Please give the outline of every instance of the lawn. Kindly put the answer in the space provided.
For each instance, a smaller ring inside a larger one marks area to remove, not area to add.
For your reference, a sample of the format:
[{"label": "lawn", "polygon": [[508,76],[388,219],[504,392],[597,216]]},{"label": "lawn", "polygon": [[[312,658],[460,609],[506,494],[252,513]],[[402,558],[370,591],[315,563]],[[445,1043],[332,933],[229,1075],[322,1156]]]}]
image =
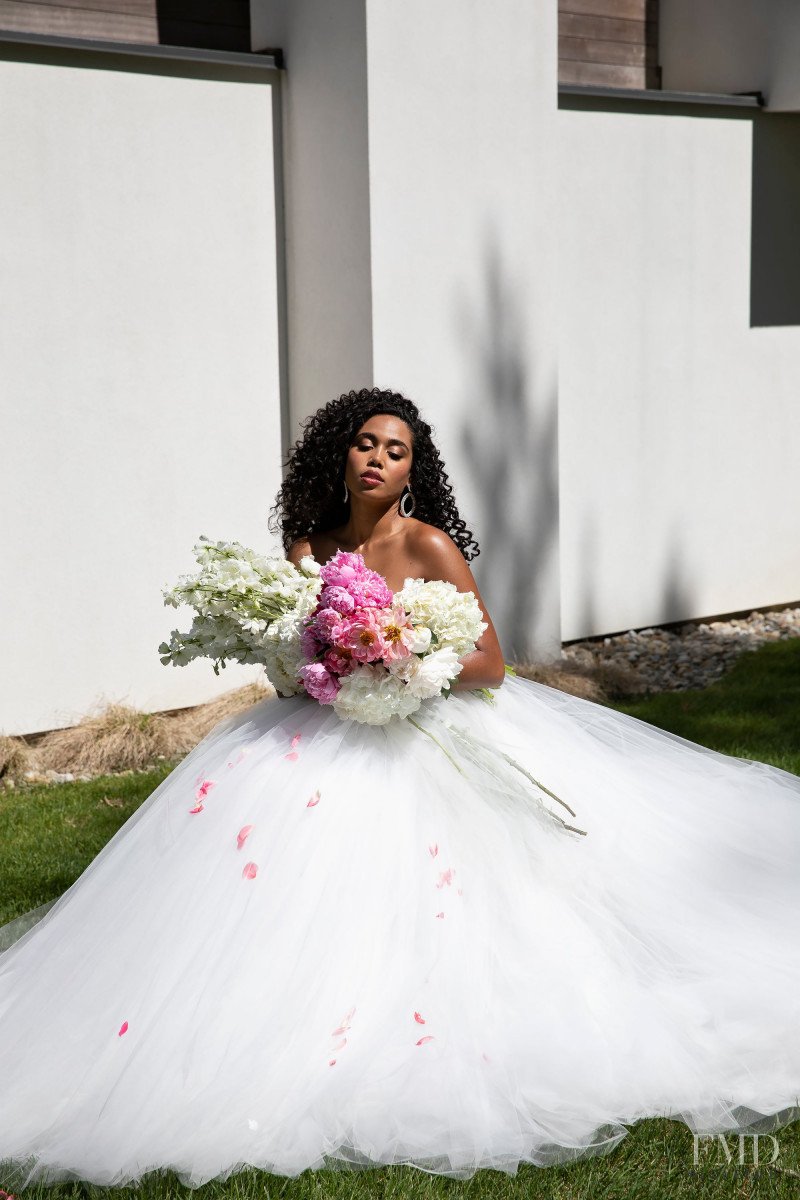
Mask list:
[{"label": "lawn", "polygon": [[[332,1198],[339,1200],[399,1200],[470,1197],[474,1200],[508,1200],[518,1197],[560,1200],[611,1200],[619,1197],[730,1200],[734,1197],[797,1197],[800,1193],[800,1122],[777,1133],[779,1155],[774,1167],[753,1171],[753,1140],[744,1144],[744,1166],[739,1166],[740,1143],[731,1136],[726,1144],[733,1161],[728,1165],[721,1146],[700,1142],[700,1175],[693,1170],[693,1138],[685,1124],[652,1119],[633,1126],[624,1141],[607,1156],[562,1167],[540,1169],[524,1164],[515,1177],[486,1169],[467,1181],[453,1180],[400,1166],[358,1172],[308,1170],[295,1180],[251,1170],[199,1188],[198,1199],[252,1200]],[[151,774],[107,777],[90,782],[21,788],[0,794],[0,843],[2,847],[3,883],[0,906],[0,924],[62,893],[168,772],[168,765]],[[783,641],[743,655],[723,680],[703,691],[661,694],[617,704],[613,707],[724,753],[759,759],[800,775],[800,641]],[[103,1189],[80,1183],[28,1188],[24,1200],[63,1200],[91,1195],[99,1200],[130,1200],[131,1194],[154,1200],[194,1195],[171,1175],[150,1175],[138,1189]],[[760,1147],[762,1163],[773,1155],[771,1144],[765,1139]],[[0,1167],[0,1189],[6,1187]]]}]

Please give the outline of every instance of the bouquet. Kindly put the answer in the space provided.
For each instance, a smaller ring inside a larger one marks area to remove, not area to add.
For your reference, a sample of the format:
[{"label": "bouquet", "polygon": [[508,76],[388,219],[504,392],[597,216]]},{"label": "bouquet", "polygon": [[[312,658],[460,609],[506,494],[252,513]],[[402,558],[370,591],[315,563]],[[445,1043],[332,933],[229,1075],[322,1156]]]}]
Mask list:
[{"label": "bouquet", "polygon": [[393,595],[383,577],[366,567],[362,555],[339,551],[322,568],[309,556],[302,559],[298,568],[283,558],[264,558],[235,542],[212,542],[203,537],[194,550],[201,570],[164,592],[165,603],[176,607],[187,602],[197,613],[187,634],[174,630],[169,643],[161,643],[160,652],[164,664],[182,665],[202,656],[213,658],[215,672],[228,661],[263,664],[270,682],[283,694],[306,692],[321,704],[330,704],[339,717],[377,725],[413,714],[425,699],[449,692],[461,669],[460,658],[471,652],[486,626],[474,595],[445,582],[406,578],[402,591]]}]

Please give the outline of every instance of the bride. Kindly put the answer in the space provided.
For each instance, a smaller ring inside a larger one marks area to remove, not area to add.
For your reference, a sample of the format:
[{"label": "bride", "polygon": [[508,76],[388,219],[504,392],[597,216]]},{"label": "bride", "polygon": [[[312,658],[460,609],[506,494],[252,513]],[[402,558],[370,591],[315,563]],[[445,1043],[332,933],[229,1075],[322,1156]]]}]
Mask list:
[{"label": "bride", "polygon": [[[800,875],[800,779],[773,767],[715,753],[611,710],[506,674],[498,641],[484,607],[485,630],[449,697],[426,701],[411,721],[363,726],[306,697],[270,698],[217,726],[137,810],[63,896],[0,930],[0,1175],[4,1187],[77,1178],[103,1185],[137,1182],[151,1170],[170,1169],[192,1187],[252,1165],[285,1176],[311,1168],[399,1163],[463,1179],[486,1167],[514,1174],[521,1162],[544,1166],[609,1152],[641,1117],[672,1117],[699,1134],[775,1130],[800,1116]],[[393,392],[363,391],[336,399],[311,418],[293,452],[277,506],[286,551],[294,563],[310,553],[321,565],[338,550],[356,551],[398,591],[407,577],[446,580],[480,599],[468,565],[478,548],[458,512],[430,430],[411,401]]]}]

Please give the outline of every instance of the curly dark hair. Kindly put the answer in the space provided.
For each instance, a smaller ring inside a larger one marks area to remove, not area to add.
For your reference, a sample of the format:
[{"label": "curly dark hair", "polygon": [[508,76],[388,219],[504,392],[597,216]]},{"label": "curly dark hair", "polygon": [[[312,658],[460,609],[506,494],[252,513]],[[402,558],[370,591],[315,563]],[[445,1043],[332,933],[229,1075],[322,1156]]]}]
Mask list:
[{"label": "curly dark hair", "polygon": [[356,433],[370,417],[380,414],[397,416],[407,424],[413,435],[410,483],[415,502],[415,517],[448,533],[468,561],[479,554],[479,545],[458,512],[450,483],[432,436],[431,428],[421,417],[415,404],[400,393],[374,388],[346,393],[328,403],[304,422],[302,436],[289,451],[286,462],[288,470],[271,513],[270,527],[276,532],[280,531],[285,552],[297,540],[312,533],[328,531],[347,522],[350,502],[342,499],[346,458]]}]

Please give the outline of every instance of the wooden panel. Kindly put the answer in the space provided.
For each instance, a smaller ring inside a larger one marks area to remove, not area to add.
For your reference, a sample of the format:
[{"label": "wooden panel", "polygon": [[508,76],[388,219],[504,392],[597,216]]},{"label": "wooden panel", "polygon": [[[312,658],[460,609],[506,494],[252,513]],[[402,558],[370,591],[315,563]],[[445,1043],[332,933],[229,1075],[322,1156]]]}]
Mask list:
[{"label": "wooden panel", "polygon": [[608,40],[618,42],[629,42],[658,45],[658,22],[647,21],[617,20],[563,12],[559,14],[558,23],[559,34],[563,36]]},{"label": "wooden panel", "polygon": [[657,20],[657,5],[654,0],[559,0],[559,13],[564,12],[621,19],[645,20]]},{"label": "wooden panel", "polygon": [[630,67],[599,63],[576,62],[563,60],[559,64],[558,82],[564,84],[576,84],[623,88],[643,89],[660,87],[660,72],[658,68],[648,67]]},{"label": "wooden panel", "polygon": [[249,6],[248,0],[55,0],[51,3],[42,3],[37,0],[0,0],[0,28],[13,31],[125,42],[172,45],[249,52],[251,48]]},{"label": "wooden panel", "polygon": [[[54,8],[80,9],[96,12],[103,12],[111,14],[128,14],[143,17],[155,17],[157,0],[16,0],[14,7],[39,9]],[[4,9],[10,6],[3,4]],[[1,28],[9,28],[5,24]]]},{"label": "wooden panel", "polygon": [[158,43],[158,30],[154,4],[150,15],[117,10],[112,12],[86,8],[64,7],[48,4],[30,3],[25,0],[0,0],[0,28],[14,31],[108,40]]},{"label": "wooden panel", "polygon": [[657,47],[624,42],[602,41],[565,37],[559,37],[559,61],[567,60],[591,63],[603,63],[630,66],[657,66]]}]

